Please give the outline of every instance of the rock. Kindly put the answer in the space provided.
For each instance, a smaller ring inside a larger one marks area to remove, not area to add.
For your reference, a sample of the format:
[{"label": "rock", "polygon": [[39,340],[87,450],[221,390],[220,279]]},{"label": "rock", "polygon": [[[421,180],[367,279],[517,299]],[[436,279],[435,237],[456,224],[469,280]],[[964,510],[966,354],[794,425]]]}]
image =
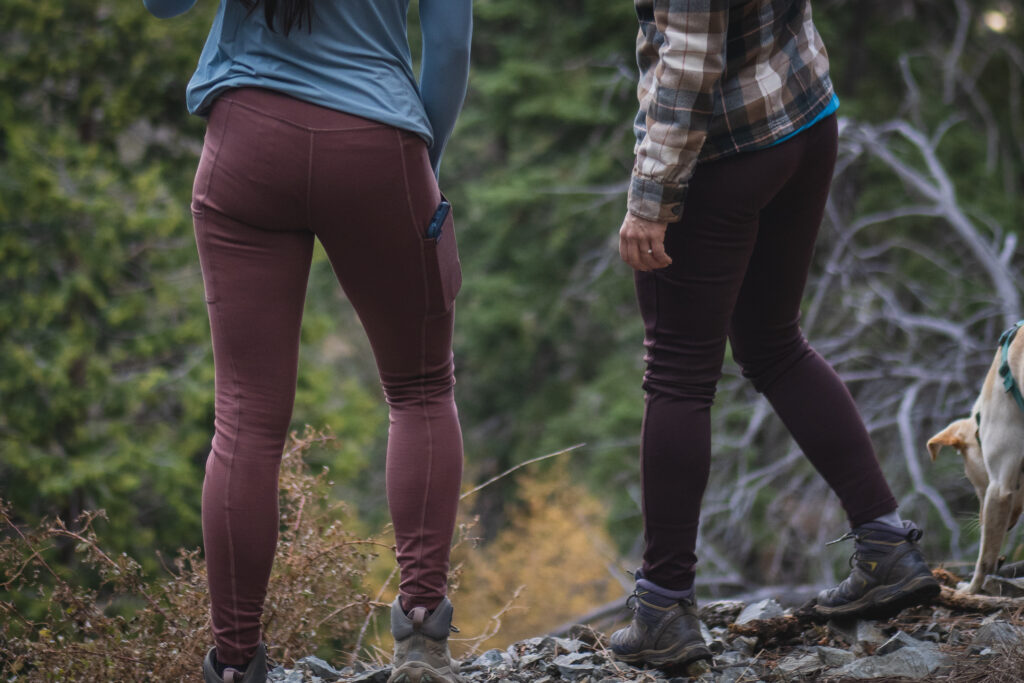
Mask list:
[{"label": "rock", "polygon": [[782,680],[787,681],[793,679],[801,679],[823,668],[822,660],[816,653],[804,652],[800,652],[786,657],[778,661],[775,667],[775,672]]},{"label": "rock", "polygon": [[[342,677],[338,679],[339,682],[350,683],[386,683],[391,673],[391,667],[385,667],[383,668],[368,668],[363,672],[351,677]],[[301,677],[297,681],[301,682]]]},{"label": "rock", "polygon": [[935,649],[925,648],[905,647],[887,655],[864,657],[834,671],[829,675],[839,678],[850,678],[858,680],[889,677],[893,678],[902,677],[918,680],[928,678],[938,669],[949,665],[953,662],[949,656]]},{"label": "rock", "polygon": [[597,644],[598,640],[598,634],[589,626],[582,624],[575,624],[567,630],[567,635],[569,639],[580,641],[588,646],[593,646]]},{"label": "rock", "polygon": [[758,642],[756,638],[749,636],[738,636],[732,640],[732,646],[740,653],[748,657],[753,655]]},{"label": "rock", "polygon": [[1006,578],[1015,578],[1024,577],[1024,562],[1017,562],[1003,565],[997,572],[998,576]]},{"label": "rock", "polygon": [[726,626],[735,621],[737,617],[743,610],[746,605],[743,602],[734,600],[721,600],[707,603],[699,609],[699,616],[702,622],[706,623],[710,627]]},{"label": "rock", "polygon": [[519,657],[518,664],[521,669],[525,669],[538,662],[545,661],[550,658],[550,655],[535,652],[530,654],[522,655]]},{"label": "rock", "polygon": [[750,661],[750,656],[735,650],[727,650],[714,658],[715,664],[721,667],[727,667],[745,665]]},{"label": "rock", "polygon": [[743,666],[741,667],[730,667],[723,670],[719,673],[707,679],[702,678],[701,681],[708,680],[714,683],[761,683],[759,678],[761,669],[759,668],[755,669],[749,666]]},{"label": "rock", "polygon": [[1024,579],[1020,578],[1004,578],[999,576],[989,575],[985,579],[982,585],[982,591],[988,595],[1006,597],[1020,597],[1024,596]]},{"label": "rock", "polygon": [[936,623],[932,623],[927,626],[916,629],[909,634],[917,640],[929,642],[937,644],[943,642],[949,635],[949,630],[944,626]]},{"label": "rock", "polygon": [[325,661],[315,656],[307,656],[297,661],[295,665],[308,671],[312,674],[327,679],[334,680],[341,676],[341,672],[336,669]]},{"label": "rock", "polygon": [[268,672],[267,680],[272,683],[302,683],[302,672],[294,670],[290,671],[286,670],[283,666],[278,666]]},{"label": "rock", "polygon": [[341,671],[340,675],[345,676],[349,676],[365,672],[367,668],[362,662],[356,661],[351,665],[346,667]]},{"label": "rock", "polygon": [[1024,646],[1024,628],[1005,622],[992,622],[981,626],[976,632],[971,642],[971,646],[990,647],[994,650],[1006,652],[1012,652]]},{"label": "rock", "polygon": [[880,646],[875,652],[876,655],[884,655],[889,654],[905,647],[923,647],[935,649],[935,643],[926,642],[916,639],[902,631],[898,631],[892,637]]},{"label": "rock", "polygon": [[734,623],[738,625],[744,624],[752,621],[769,619],[783,616],[784,611],[780,605],[774,600],[769,598],[746,606],[736,618]]},{"label": "rock", "polygon": [[1006,621],[1006,616],[1003,609],[999,609],[999,610],[987,616],[982,620],[981,624],[983,625],[990,624],[995,622]]},{"label": "rock", "polygon": [[715,637],[703,622],[699,622],[702,637],[712,653],[715,654],[719,654],[725,650],[725,643],[720,639]]},{"label": "rock", "polygon": [[585,644],[578,640],[547,636],[545,637],[534,637],[521,642],[524,652],[527,649],[533,649],[538,652],[547,653],[553,655],[561,653],[577,652]]},{"label": "rock", "polygon": [[827,626],[831,634],[856,649],[858,653],[882,644],[887,640],[886,635],[880,630],[875,622],[864,620],[830,620]]},{"label": "rock", "polygon": [[559,651],[569,653],[577,652],[585,645],[581,641],[574,639],[561,638],[553,638],[556,646],[556,652]]},{"label": "rock", "polygon": [[856,659],[856,655],[852,652],[838,648],[820,646],[815,648],[815,652],[824,666],[831,668],[838,668],[847,665]]},{"label": "rock", "polygon": [[686,667],[686,675],[693,678],[698,678],[710,672],[711,672],[711,664],[709,660],[705,659],[700,659],[689,663]]},{"label": "rock", "polygon": [[585,676],[592,674],[597,667],[592,660],[594,656],[592,653],[588,653],[572,652],[567,654],[557,656],[552,661],[552,666],[557,669],[562,676],[570,680],[576,680]]},{"label": "rock", "polygon": [[469,671],[483,669],[489,669],[505,665],[510,667],[514,664],[512,658],[506,651],[498,649],[490,649],[479,656],[465,669]]}]

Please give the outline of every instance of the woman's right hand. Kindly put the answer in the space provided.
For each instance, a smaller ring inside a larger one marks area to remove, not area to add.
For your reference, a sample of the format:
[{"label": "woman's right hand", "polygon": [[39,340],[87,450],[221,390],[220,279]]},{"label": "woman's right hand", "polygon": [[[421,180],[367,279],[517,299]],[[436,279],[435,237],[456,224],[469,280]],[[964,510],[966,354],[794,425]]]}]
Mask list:
[{"label": "woman's right hand", "polygon": [[619,252],[622,260],[638,271],[648,271],[666,267],[672,263],[672,259],[666,253],[664,247],[664,239],[667,228],[667,223],[658,223],[627,213],[620,229]]}]

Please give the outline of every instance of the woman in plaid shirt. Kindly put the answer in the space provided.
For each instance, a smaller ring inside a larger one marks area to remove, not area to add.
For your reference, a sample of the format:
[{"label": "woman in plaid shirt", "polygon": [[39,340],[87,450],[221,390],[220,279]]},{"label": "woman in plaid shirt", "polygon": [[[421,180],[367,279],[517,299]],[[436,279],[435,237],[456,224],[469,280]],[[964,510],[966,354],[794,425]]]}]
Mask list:
[{"label": "woman in plaid shirt", "polygon": [[646,400],[641,442],[643,509],[646,547],[633,598],[634,621],[612,636],[612,649],[620,659],[665,667],[711,657],[700,634],[694,598],[695,550],[700,506],[710,467],[710,411],[728,340],[743,373],[769,401],[808,458],[839,497],[849,519],[856,548],[852,574],[841,585],[818,595],[815,608],[823,616],[883,616],[936,595],[939,589],[916,544],[922,532],[910,522],[902,521],[855,403],[838,375],[808,344],[800,330],[800,304],[834,166],[837,145],[836,98],[829,76],[828,58],[806,0],[634,0],[640,24],[637,45],[640,108],[635,122],[636,158],[628,195],[628,211],[620,230],[620,255],[635,271],[635,285],[645,328]]}]

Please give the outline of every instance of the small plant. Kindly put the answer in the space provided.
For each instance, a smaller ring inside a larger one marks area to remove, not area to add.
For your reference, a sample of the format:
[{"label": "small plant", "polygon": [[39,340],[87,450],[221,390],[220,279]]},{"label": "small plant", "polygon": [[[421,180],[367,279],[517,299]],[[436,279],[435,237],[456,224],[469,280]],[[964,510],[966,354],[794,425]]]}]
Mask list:
[{"label": "small plant", "polygon": [[[204,562],[198,550],[181,550],[164,577],[145,577],[139,563],[128,555],[107,553],[95,529],[103,511],[84,513],[70,525],[60,519],[22,530],[9,503],[0,499],[0,517],[6,532],[0,539],[0,678],[30,682],[57,681],[154,680],[199,681],[199,663],[210,643],[209,609]],[[390,548],[376,540],[358,539],[345,529],[346,514],[341,503],[330,502],[327,470],[312,475],[303,461],[303,454],[316,444],[332,441],[332,436],[308,428],[301,437],[294,434],[283,459],[280,483],[281,533],[264,612],[264,632],[272,658],[286,664],[319,648],[343,648],[354,641],[370,607],[361,584],[376,547]],[[49,559],[57,545],[72,544],[77,565],[74,571]]]},{"label": "small plant", "polygon": [[612,542],[604,530],[605,510],[601,503],[574,482],[566,463],[560,462],[545,470],[520,479],[520,498],[511,510],[509,523],[493,540],[479,548],[455,549],[453,560],[460,573],[459,590],[451,597],[456,609],[457,626],[467,635],[452,636],[453,652],[462,657],[471,656],[489,647],[503,647],[519,639],[546,633],[609,602],[624,598],[626,591],[616,576],[627,577],[620,569]]}]

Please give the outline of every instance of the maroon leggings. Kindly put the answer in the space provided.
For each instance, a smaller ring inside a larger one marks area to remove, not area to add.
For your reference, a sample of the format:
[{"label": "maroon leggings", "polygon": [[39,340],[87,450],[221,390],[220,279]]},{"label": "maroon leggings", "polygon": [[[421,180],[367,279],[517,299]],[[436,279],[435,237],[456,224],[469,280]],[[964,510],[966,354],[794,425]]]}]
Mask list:
[{"label": "maroon leggings", "polygon": [[432,609],[443,598],[462,470],[462,437],[453,396],[453,302],[462,279],[450,214],[437,241],[424,237],[441,198],[423,140],[412,133],[260,89],[242,89],[220,96],[212,111],[194,187],[192,209],[210,319],[216,371],[215,431],[203,489],[202,515],[214,634],[220,662],[245,664],[260,642],[260,619],[276,545],[278,528],[278,472],[294,401],[301,317],[315,238],[319,239],[370,340],[390,414],[386,469],[387,498],[395,530],[403,603]]},{"label": "maroon leggings", "polygon": [[668,227],[665,246],[674,263],[662,270],[636,273],[636,290],[644,324],[647,369],[644,378],[646,397],[641,450],[645,542],[644,577],[668,589],[687,590],[694,581],[695,549],[701,502],[710,469],[710,412],[728,338],[743,374],[765,395],[807,457],[839,497],[854,527],[896,509],[896,503],[880,470],[873,447],[852,397],[836,373],[806,342],[799,326],[800,304],[835,162],[837,129],[834,115],[780,145],[699,165],[691,182],[682,220]]}]

